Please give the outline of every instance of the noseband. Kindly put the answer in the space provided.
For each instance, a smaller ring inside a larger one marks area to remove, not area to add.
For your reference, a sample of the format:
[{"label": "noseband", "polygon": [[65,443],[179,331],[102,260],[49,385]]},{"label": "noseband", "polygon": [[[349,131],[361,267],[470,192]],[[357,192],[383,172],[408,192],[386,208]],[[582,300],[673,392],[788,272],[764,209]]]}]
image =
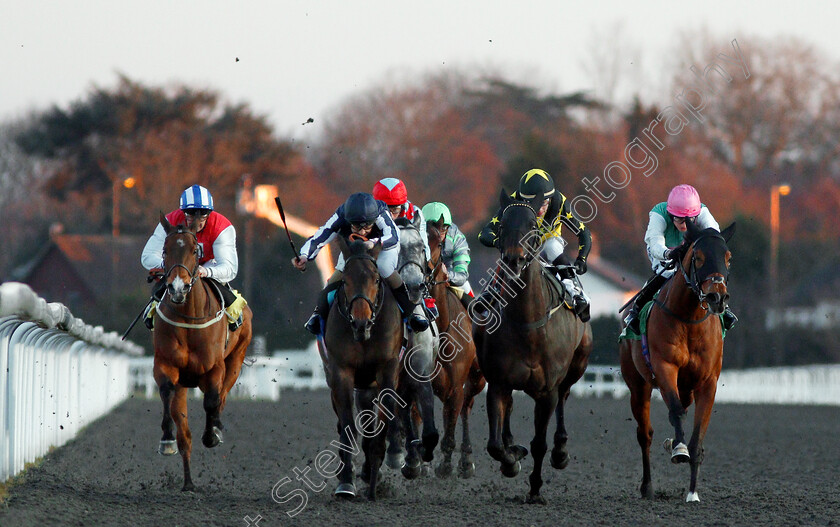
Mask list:
[{"label": "noseband", "polygon": [[179,267],[184,269],[190,277],[190,281],[186,286],[185,296],[190,292],[194,284],[198,278],[198,273],[199,261],[203,252],[200,244],[198,244],[197,235],[191,231],[179,231],[181,230],[170,233],[165,237],[168,238],[177,235],[189,234],[192,235],[196,242],[196,250],[194,254],[196,255],[196,262],[195,267],[191,270],[181,263],[176,263],[165,270],[162,279],[166,281],[172,271]]},{"label": "noseband", "polygon": [[[348,322],[352,323],[354,318],[351,312],[351,307],[355,301],[360,300],[367,302],[371,309],[372,313],[370,320],[370,325],[374,322],[382,308],[384,296],[384,289],[381,284],[381,277],[378,276],[378,269],[376,281],[377,289],[376,300],[375,302],[362,293],[358,293],[348,300],[345,293],[345,301],[343,306],[339,303],[339,311]],[[345,261],[345,265],[355,259],[369,260],[376,265],[376,259],[372,256],[368,254],[356,254],[348,257]],[[344,289],[345,284],[343,281],[340,289]]]}]

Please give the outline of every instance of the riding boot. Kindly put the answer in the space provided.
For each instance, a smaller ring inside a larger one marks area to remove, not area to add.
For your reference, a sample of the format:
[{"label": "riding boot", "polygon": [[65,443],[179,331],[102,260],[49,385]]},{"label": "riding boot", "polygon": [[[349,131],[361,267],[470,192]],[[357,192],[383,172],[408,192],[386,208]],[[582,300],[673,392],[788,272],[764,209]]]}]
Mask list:
[{"label": "riding boot", "polygon": [[145,326],[150,330],[154,330],[154,312],[157,306],[161,301],[166,289],[166,281],[160,280],[155,283],[152,292],[152,300],[147,306],[143,316]]},{"label": "riding boot", "polygon": [[329,285],[319,293],[317,304],[312,314],[304,326],[309,332],[317,336],[321,333],[321,322],[323,319],[324,327],[326,326],[326,320],[330,305],[329,306],[328,293],[336,288]]},{"label": "riding boot", "polygon": [[648,302],[652,300],[656,292],[664,285],[668,278],[658,274],[647,281],[635,299],[628,314],[624,320],[627,327],[636,334],[640,335],[640,311]]},{"label": "riding boot", "polygon": [[729,331],[734,327],[738,320],[737,316],[733,313],[729,307],[727,307],[722,314],[723,318],[723,326],[725,330]]},{"label": "riding boot", "polygon": [[409,327],[416,332],[422,332],[429,328],[429,321],[425,318],[413,312],[416,306],[411,300],[406,286],[403,282],[399,287],[392,287],[392,292],[404,317],[408,319]]},{"label": "riding boot", "polygon": [[469,294],[465,293],[461,296],[460,300],[465,309],[469,310],[469,308],[470,304],[474,301],[474,297]]}]

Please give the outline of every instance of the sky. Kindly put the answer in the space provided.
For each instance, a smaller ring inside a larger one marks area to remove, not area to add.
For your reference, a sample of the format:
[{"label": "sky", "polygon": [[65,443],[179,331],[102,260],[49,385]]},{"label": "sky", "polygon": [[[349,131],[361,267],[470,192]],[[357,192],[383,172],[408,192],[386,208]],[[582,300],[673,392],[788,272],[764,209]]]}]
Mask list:
[{"label": "sky", "polygon": [[219,1],[146,0],[141,3],[115,0],[44,1],[0,0],[0,122],[18,118],[30,112],[83,99],[93,86],[115,87],[118,72],[149,86],[185,85],[217,90],[228,103],[247,103],[257,114],[266,116],[278,134],[304,140],[317,136],[318,126],[350,98],[376,85],[448,68],[493,68],[515,80],[556,94],[582,90],[601,95],[591,51],[602,43],[622,66],[625,88],[640,91],[650,100],[665,96],[669,60],[673,60],[680,32],[706,29],[720,37],[720,51],[729,51],[732,38],[744,47],[749,37],[796,36],[822,50],[833,61],[840,59],[840,34],[835,25],[840,8],[830,1],[782,1],[746,2],[709,0],[692,2],[642,0],[636,1],[438,1]]}]

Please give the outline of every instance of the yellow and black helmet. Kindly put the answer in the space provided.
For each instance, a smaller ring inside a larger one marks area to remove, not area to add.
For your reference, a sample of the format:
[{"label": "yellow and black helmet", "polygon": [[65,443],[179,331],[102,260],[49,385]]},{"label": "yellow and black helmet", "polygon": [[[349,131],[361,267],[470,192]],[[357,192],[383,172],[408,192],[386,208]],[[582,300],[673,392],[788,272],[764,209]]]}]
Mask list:
[{"label": "yellow and black helmet", "polygon": [[527,171],[520,179],[518,189],[519,197],[525,199],[531,199],[537,196],[541,195],[545,200],[554,194],[555,188],[553,180],[549,174],[543,170],[535,168]]}]

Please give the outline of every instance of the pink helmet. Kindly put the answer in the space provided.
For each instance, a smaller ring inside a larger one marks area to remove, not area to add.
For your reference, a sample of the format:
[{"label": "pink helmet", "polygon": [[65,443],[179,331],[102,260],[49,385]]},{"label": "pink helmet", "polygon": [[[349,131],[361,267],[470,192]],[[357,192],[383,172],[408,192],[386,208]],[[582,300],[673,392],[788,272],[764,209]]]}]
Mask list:
[{"label": "pink helmet", "polygon": [[667,212],[676,217],[694,217],[700,214],[701,208],[701,204],[698,192],[694,187],[686,184],[682,184],[673,188],[669,194],[667,202]]}]

